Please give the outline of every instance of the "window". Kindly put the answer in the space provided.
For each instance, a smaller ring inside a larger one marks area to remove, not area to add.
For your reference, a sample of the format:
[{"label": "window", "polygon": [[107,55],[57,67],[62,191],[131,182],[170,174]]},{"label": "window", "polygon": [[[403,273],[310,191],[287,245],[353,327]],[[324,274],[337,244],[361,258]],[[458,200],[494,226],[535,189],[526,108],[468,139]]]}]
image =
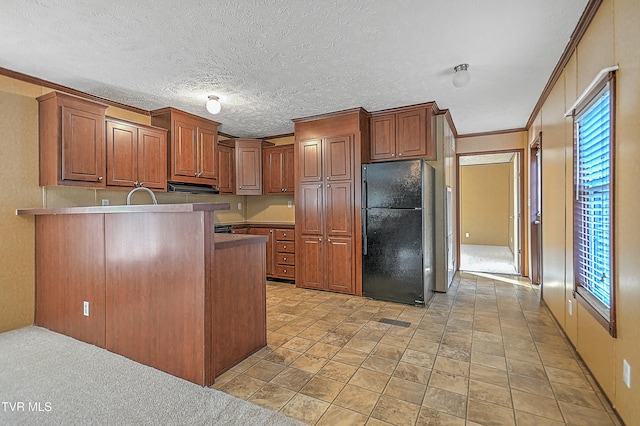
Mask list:
[{"label": "window", "polygon": [[574,203],[574,249],[575,287],[578,301],[583,304],[592,315],[615,336],[615,321],[613,259],[613,142],[613,106],[614,86],[613,73],[609,73],[608,77],[593,90],[576,110],[574,117],[575,132],[574,159],[575,196]]}]

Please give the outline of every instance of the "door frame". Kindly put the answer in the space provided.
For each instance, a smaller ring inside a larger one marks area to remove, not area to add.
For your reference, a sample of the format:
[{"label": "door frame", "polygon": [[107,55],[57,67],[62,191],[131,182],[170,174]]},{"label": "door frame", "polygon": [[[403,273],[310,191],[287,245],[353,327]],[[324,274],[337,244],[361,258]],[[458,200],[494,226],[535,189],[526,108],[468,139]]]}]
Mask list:
[{"label": "door frame", "polygon": [[[539,133],[535,140],[531,142],[529,156],[529,190],[530,204],[528,222],[530,229],[530,276],[532,284],[541,284],[542,274],[542,219],[536,215],[542,211],[542,199],[541,195],[542,181],[542,132]],[[539,224],[535,224],[535,220],[539,220]]]},{"label": "door frame", "polygon": [[518,226],[519,230],[518,247],[520,258],[520,267],[518,272],[520,276],[527,276],[523,274],[527,269],[524,246],[525,236],[525,230],[523,217],[524,195],[524,180],[522,176],[524,169],[524,149],[507,149],[503,150],[496,150],[475,152],[461,153],[456,154],[456,172],[458,177],[456,180],[456,236],[458,234],[456,252],[456,261],[459,269],[460,261],[461,233],[460,214],[461,209],[460,180],[460,157],[510,153],[518,154],[518,165],[520,177],[517,182],[518,190],[518,208],[520,217]]}]

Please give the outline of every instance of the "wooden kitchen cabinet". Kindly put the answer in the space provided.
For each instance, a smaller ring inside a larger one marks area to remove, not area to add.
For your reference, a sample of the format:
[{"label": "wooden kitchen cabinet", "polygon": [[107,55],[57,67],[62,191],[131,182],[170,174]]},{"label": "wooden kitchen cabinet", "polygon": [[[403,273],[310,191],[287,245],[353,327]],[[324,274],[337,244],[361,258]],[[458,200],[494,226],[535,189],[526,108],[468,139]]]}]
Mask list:
[{"label": "wooden kitchen cabinet", "polygon": [[166,190],[167,184],[167,155],[166,130],[137,124],[108,117],[106,121],[107,169],[107,186],[135,187],[142,186],[153,189]]},{"label": "wooden kitchen cabinet", "polygon": [[361,165],[364,151],[362,139],[367,140],[369,126],[367,113],[359,108],[349,111],[313,118],[295,120],[296,158],[296,169],[298,173],[296,185],[296,283],[298,287],[318,289],[360,295],[362,291],[361,263],[362,247],[354,242],[362,240],[360,210],[361,188]]},{"label": "wooden kitchen cabinet", "polygon": [[266,274],[267,278],[276,278],[290,280],[295,280],[295,259],[296,255],[295,244],[295,231],[293,227],[289,228],[281,228],[250,225],[248,234],[268,236],[268,240],[266,244]]},{"label": "wooden kitchen cabinet", "polygon": [[223,157],[220,161],[220,174],[219,178],[224,184],[224,190],[220,193],[228,193],[238,195],[262,195],[262,146],[270,146],[273,144],[257,139],[230,139],[219,142],[219,150],[224,150]]},{"label": "wooden kitchen cabinet", "polygon": [[263,194],[269,194],[294,193],[294,144],[280,145],[263,148]]},{"label": "wooden kitchen cabinet", "polygon": [[209,120],[172,108],[165,108],[159,110],[151,111],[151,124],[168,130],[169,148],[168,181],[213,185],[218,185],[217,134],[219,123]]},{"label": "wooden kitchen cabinet", "polygon": [[417,158],[434,159],[436,155],[435,144],[434,107],[433,103],[411,106],[381,111],[372,113],[370,121],[371,143],[370,153],[372,162]]},{"label": "wooden kitchen cabinet", "polygon": [[107,105],[58,92],[51,92],[37,98],[39,105],[39,186],[66,185],[75,185],[89,187],[104,188],[106,184],[104,177],[106,160],[105,137],[105,112]]},{"label": "wooden kitchen cabinet", "polygon": [[233,194],[235,187],[235,148],[221,144],[218,144],[218,170],[219,172],[218,181],[219,194]]}]

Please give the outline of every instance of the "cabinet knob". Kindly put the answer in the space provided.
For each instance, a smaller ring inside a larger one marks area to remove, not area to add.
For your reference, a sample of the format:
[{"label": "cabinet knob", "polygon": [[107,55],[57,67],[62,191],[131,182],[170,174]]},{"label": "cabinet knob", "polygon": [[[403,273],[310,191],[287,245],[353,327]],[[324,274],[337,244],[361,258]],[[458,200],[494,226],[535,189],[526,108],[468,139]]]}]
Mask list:
[{"label": "cabinet knob", "polygon": [[331,239],[329,238],[326,240],[329,242],[331,242]]},{"label": "cabinet knob", "polygon": [[330,180],[330,176],[327,176],[327,180]]},{"label": "cabinet knob", "polygon": [[242,189],[242,186],[239,186],[239,189]]},{"label": "cabinet knob", "polygon": [[323,186],[320,184],[317,186],[320,188]]},{"label": "cabinet knob", "polygon": [[101,175],[99,178],[98,176],[98,181],[101,182],[103,181],[103,177]]},{"label": "cabinet knob", "polygon": [[287,258],[285,257],[284,256],[283,261],[287,261]]},{"label": "cabinet knob", "polygon": [[393,152],[391,156],[394,157],[397,155],[394,153]]},{"label": "cabinet knob", "polygon": [[322,180],[322,179],[321,175],[318,179],[321,180]]},{"label": "cabinet knob", "polygon": [[287,246],[285,245],[284,244],[283,249],[287,249]]},{"label": "cabinet knob", "polygon": [[270,233],[273,233],[273,230],[269,230]]},{"label": "cabinet knob", "polygon": [[285,188],[284,187],[283,192],[287,192],[288,190],[289,189]]},{"label": "cabinet knob", "polygon": [[284,192],[285,191],[284,188],[281,188],[281,192]]},{"label": "cabinet knob", "polygon": [[287,237],[287,233],[286,232],[282,234],[284,235],[282,236]]},{"label": "cabinet knob", "polygon": [[398,156],[400,157],[404,154],[401,153],[399,153]]},{"label": "cabinet knob", "polygon": [[327,187],[329,188],[332,186],[329,184],[327,184]]},{"label": "cabinet knob", "polygon": [[285,273],[287,273],[287,270],[285,269],[282,271]]}]

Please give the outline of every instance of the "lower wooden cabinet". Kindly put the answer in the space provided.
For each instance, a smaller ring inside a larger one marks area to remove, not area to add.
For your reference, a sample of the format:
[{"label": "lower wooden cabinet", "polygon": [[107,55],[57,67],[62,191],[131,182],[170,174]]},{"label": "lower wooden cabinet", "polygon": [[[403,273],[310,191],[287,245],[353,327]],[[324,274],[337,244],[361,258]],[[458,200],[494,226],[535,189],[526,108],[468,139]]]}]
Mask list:
[{"label": "lower wooden cabinet", "polygon": [[266,235],[269,239],[266,245],[266,276],[269,278],[275,278],[289,280],[295,280],[296,257],[294,228],[277,228],[257,226],[251,226],[247,229],[249,234],[258,235]]},{"label": "lower wooden cabinet", "polygon": [[331,291],[352,294],[354,293],[353,247],[352,238],[336,237],[325,238],[318,236],[300,238],[302,246],[298,249],[299,269],[299,280],[296,284],[300,287]]}]

